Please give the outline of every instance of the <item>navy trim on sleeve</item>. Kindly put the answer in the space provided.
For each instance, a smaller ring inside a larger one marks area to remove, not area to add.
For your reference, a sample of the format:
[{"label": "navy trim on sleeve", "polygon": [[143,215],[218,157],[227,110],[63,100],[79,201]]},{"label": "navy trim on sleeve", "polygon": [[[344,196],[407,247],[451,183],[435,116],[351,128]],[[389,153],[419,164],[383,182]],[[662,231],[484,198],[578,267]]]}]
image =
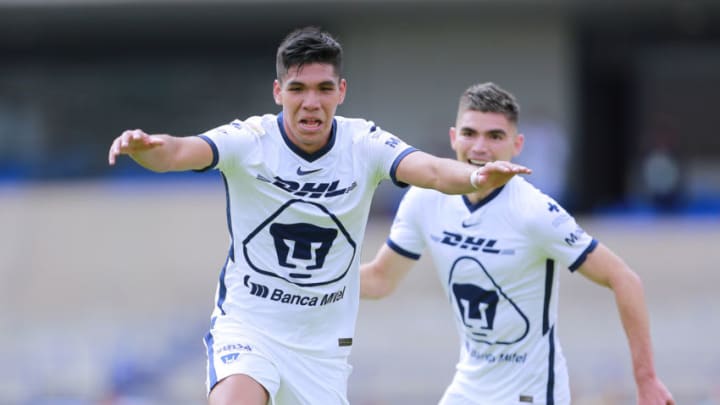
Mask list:
[{"label": "navy trim on sleeve", "polygon": [[418,260],[421,256],[420,254],[416,254],[408,251],[402,248],[394,242],[389,238],[388,238],[386,242],[387,246],[397,253],[403,256],[413,260]]},{"label": "navy trim on sleeve", "polygon": [[217,165],[219,157],[219,155],[217,147],[213,141],[208,137],[205,135],[199,135],[197,136],[207,142],[210,146],[211,147],[213,156],[211,164],[206,167],[202,169],[195,170],[193,171],[199,172],[203,172],[213,168]]},{"label": "navy trim on sleeve", "polygon": [[393,183],[399,187],[403,188],[408,186],[408,184],[397,180],[396,175],[397,166],[398,166],[401,160],[411,153],[415,152],[419,150],[414,147],[409,147],[406,149],[397,156],[390,169],[390,176]]},{"label": "navy trim on sleeve", "polygon": [[583,264],[586,259],[588,254],[592,252],[597,246],[599,242],[597,240],[593,239],[590,244],[583,252],[573,264],[569,266],[569,271],[573,272],[576,270]]}]

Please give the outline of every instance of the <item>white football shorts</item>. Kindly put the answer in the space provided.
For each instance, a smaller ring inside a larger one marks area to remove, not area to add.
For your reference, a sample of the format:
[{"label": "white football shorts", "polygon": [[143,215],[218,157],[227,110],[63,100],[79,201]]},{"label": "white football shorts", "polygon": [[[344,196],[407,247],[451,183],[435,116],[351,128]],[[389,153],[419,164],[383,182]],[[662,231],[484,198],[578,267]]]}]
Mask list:
[{"label": "white football shorts", "polygon": [[296,405],[347,405],[347,382],[352,368],[347,361],[347,357],[327,357],[313,356],[292,350],[276,342],[260,338],[256,334],[241,332],[234,328],[214,326],[204,339],[208,354],[206,387],[208,396],[214,386],[223,379],[233,374],[244,374],[250,376],[266,389],[270,397],[270,404],[275,405],[291,404]]}]

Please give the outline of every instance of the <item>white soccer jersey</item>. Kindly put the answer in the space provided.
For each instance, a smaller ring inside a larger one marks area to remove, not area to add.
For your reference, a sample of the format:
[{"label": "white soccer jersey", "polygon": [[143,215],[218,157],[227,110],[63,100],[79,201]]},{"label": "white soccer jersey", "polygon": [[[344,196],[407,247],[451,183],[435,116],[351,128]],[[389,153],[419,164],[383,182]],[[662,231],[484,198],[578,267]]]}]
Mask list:
[{"label": "white soccer jersey", "polygon": [[199,135],[211,145],[214,159],[211,166],[220,170],[226,187],[228,221],[231,243],[227,260],[220,276],[212,325],[242,328],[243,333],[268,343],[275,342],[303,353],[337,357],[349,354],[359,302],[359,258],[373,193],[382,179],[394,178],[396,166],[402,158],[415,149],[366,120],[335,117],[329,142],[323,149],[309,155],[291,143],[283,129],[282,116],[268,114],[230,123]]},{"label": "white soccer jersey", "polygon": [[465,403],[501,405],[506,404],[567,404],[570,400],[566,363],[559,344],[556,330],[558,285],[556,269],[563,267],[575,271],[597,244],[561,206],[517,175],[504,186],[473,206],[465,196],[453,196],[426,189],[411,188],[403,198],[391,230],[388,245],[402,255],[416,259],[428,248],[454,313],[461,340],[460,356],[455,377],[447,392],[464,398]]}]

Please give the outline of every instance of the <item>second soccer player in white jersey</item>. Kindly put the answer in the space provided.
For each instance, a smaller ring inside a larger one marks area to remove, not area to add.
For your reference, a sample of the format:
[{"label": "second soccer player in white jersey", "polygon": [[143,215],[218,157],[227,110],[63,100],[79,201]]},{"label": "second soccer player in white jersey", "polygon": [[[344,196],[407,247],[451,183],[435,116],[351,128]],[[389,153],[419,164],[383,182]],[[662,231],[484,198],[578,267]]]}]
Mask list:
[{"label": "second soccer player in white jersey", "polygon": [[504,161],[481,169],[418,151],[369,121],[335,116],[335,110],[344,99],[347,83],[341,76],[342,47],[330,34],[311,27],[290,32],[277,51],[277,74],[272,93],[282,112],[235,121],[197,136],[150,135],[141,130],[127,130],[113,141],[107,159],[114,165],[119,154],[127,154],[142,166],[154,171],[202,170],[211,168],[220,170],[226,187],[230,249],[220,276],[210,330],[205,339],[208,354],[207,383],[209,404],[347,405],[348,357],[352,343],[359,300],[359,253],[374,190],[382,180],[391,179],[398,185],[410,184],[458,194],[497,187],[518,173],[528,173],[529,169]]},{"label": "second soccer player in white jersey", "polygon": [[[587,234],[559,204],[520,177],[514,177],[504,185],[459,196],[413,187],[405,195],[396,214],[387,243],[379,251],[374,260],[361,266],[361,295],[366,298],[379,298],[391,293],[423,252],[428,250],[453,311],[462,346],[455,376],[439,403],[446,405],[570,404],[570,394],[567,369],[556,331],[558,269],[577,271],[592,280],[613,290],[631,350],[639,404],[673,404],[671,395],[655,374],[643,288],[637,275],[606,247]],[[458,160],[481,166],[497,160],[508,161],[520,153],[525,137],[517,132],[519,108],[512,95],[490,82],[469,87],[461,96],[456,125],[450,131],[450,141]]]}]

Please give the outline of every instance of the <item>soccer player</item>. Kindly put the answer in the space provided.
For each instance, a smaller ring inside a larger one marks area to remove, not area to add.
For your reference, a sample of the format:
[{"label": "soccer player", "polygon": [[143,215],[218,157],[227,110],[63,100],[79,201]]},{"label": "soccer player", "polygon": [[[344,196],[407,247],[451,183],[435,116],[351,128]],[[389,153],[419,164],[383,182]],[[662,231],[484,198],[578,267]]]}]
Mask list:
[{"label": "soccer player", "polygon": [[230,246],[227,260],[220,274],[209,333],[205,337],[208,358],[207,381],[209,404],[347,404],[347,380],[351,369],[347,360],[352,344],[359,301],[359,255],[373,194],[381,180],[389,179],[401,186],[408,184],[458,194],[498,187],[518,173],[530,173],[528,168],[503,161],[480,168],[420,152],[368,120],[335,116],[336,110],[345,98],[347,85],[341,75],[342,47],[331,35],[312,26],[291,32],[278,47],[273,95],[283,112],[237,120],[196,136],[149,135],[141,130],[127,130],[114,140],[109,151],[109,164],[114,165],[119,155],[126,154],[143,167],[156,172],[187,170],[220,169],[226,189]]},{"label": "soccer player", "polygon": [[[504,185],[472,191],[461,196],[413,187],[403,197],[386,242],[371,262],[361,265],[361,297],[375,299],[390,294],[424,251],[429,251],[450,304],[461,340],[461,352],[455,375],[440,401],[442,405],[570,404],[570,394],[566,364],[557,336],[557,270],[563,268],[578,272],[597,283],[612,289],[630,348],[639,404],[673,404],[671,395],[655,373],[647,313],[640,279],[619,257],[585,232],[560,205],[521,177],[514,177]],[[509,161],[520,153],[525,138],[517,129],[519,107],[512,95],[492,83],[472,85],[461,96],[455,125],[449,132],[451,146],[459,161],[485,167],[495,161]]]}]

